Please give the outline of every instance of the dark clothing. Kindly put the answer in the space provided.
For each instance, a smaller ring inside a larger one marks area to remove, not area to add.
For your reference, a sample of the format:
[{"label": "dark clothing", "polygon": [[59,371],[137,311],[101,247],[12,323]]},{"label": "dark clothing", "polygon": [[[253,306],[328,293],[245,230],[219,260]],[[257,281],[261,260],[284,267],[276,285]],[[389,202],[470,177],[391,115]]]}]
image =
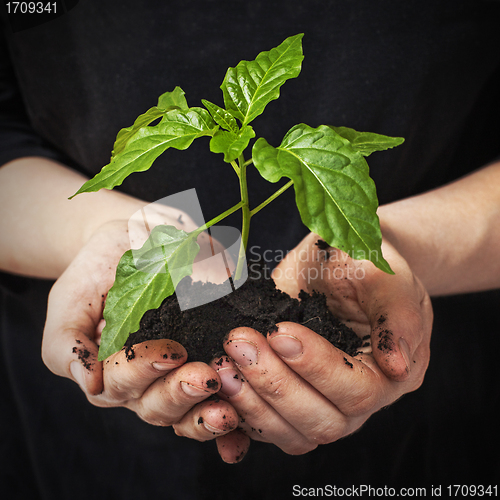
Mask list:
[{"label": "dark clothing", "polygon": [[[498,112],[500,108],[500,2],[475,0],[371,1],[246,2],[217,0],[171,2],[85,1],[54,21],[14,34],[6,27],[6,44],[2,43],[0,102],[0,164],[21,156],[38,155],[52,157],[92,177],[107,161],[118,129],[132,124],[137,115],[154,106],[158,95],[179,85],[185,90],[189,105],[199,105],[202,98],[222,104],[220,86],[227,68],[279,44],[285,37],[304,31],[304,61],[301,76],[284,84],[280,99],[269,104],[264,114],[253,122],[257,134],[276,146],[295,123],[342,125],[406,138],[404,146],[368,158],[381,204],[437,187],[479,167],[500,155]],[[358,485],[419,486],[492,482],[500,471],[497,450],[498,433],[492,410],[499,399],[493,344],[500,324],[496,311],[500,293],[492,292],[434,300],[435,320],[431,363],[423,387],[372,418],[357,434],[301,457],[289,457],[269,444],[253,443],[248,456],[237,466],[224,465],[216,456],[214,443],[198,443],[176,437],[171,430],[146,425],[128,410],[94,408],[73,382],[52,375],[40,360],[40,346],[49,282],[1,275],[1,367],[4,383],[2,458],[3,485],[16,491],[9,498],[77,499],[82,498],[144,498],[158,492],[164,498],[285,498],[292,497],[292,486]],[[186,151],[168,150],[148,172],[131,175],[120,189],[149,202],[195,186],[207,220],[238,202],[237,181],[220,156],[209,153],[207,139],[199,139]],[[295,208],[290,190],[252,222],[251,245],[283,250],[293,248],[306,232]],[[249,183],[255,206],[277,189],[251,170]]]}]

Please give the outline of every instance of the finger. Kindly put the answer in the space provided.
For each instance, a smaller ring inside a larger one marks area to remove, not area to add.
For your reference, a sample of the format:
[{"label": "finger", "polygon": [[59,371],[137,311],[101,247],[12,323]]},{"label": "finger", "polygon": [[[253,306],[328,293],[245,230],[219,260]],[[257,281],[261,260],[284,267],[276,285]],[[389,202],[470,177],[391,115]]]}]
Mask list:
[{"label": "finger", "polygon": [[94,292],[77,291],[72,287],[67,287],[64,278],[60,278],[54,285],[49,295],[47,315],[42,344],[42,358],[47,367],[55,374],[69,378],[75,381],[87,395],[95,395],[101,393],[103,389],[102,364],[97,360],[98,348],[94,341],[95,332],[102,313],[101,305]]},{"label": "finger", "polygon": [[141,397],[127,402],[126,406],[134,411],[145,421],[154,425],[168,426],[179,422],[192,408],[217,392],[220,387],[220,380],[216,372],[207,365],[200,362],[192,362],[184,365],[160,378],[150,385]]},{"label": "finger", "polygon": [[138,399],[154,381],[185,363],[187,359],[187,353],[183,346],[173,340],[161,339],[148,341],[123,349],[106,359],[104,363],[104,390],[102,396],[109,402],[113,401],[118,404],[133,399]]},{"label": "finger", "polygon": [[228,403],[217,398],[217,399],[206,401],[195,406],[188,412],[183,417],[179,422],[173,425],[173,427],[177,435],[201,441],[207,441],[221,436],[235,430],[238,425],[238,415],[235,409]]},{"label": "finger", "polygon": [[[401,382],[409,379],[415,350],[425,339],[429,339],[432,326],[432,309],[429,297],[423,286],[414,276],[400,255],[390,255],[392,268],[396,271],[396,275],[389,275],[378,270],[366,273],[362,286],[358,287],[359,297],[362,301],[371,326],[371,339],[373,355],[385,375],[393,380]],[[373,266],[367,262],[367,266]]]},{"label": "finger", "polygon": [[284,363],[271,348],[265,338],[257,332],[249,328],[239,328],[230,332],[228,339],[223,346],[227,354],[234,360],[244,377],[260,397],[268,403],[288,422],[301,434],[313,440],[316,444],[320,444],[334,441],[348,433],[351,424],[348,418],[339,411],[332,402],[316,390]]},{"label": "finger", "polygon": [[231,403],[241,417],[239,426],[246,434],[259,441],[271,442],[289,454],[300,454],[310,451],[318,445],[313,443],[296,429],[256,392],[250,383],[245,380],[243,376],[230,359],[226,356],[217,360],[213,360],[210,365],[216,369],[221,381],[221,389],[218,394],[223,399]]},{"label": "finger", "polygon": [[391,397],[393,393],[392,383],[379,370],[376,364],[370,356],[360,356],[352,357],[335,347],[325,339],[304,326],[295,323],[285,322],[279,324],[277,330],[268,335],[268,341],[270,346],[287,364],[291,368],[312,386],[334,404],[337,409],[344,415],[350,417],[362,417],[372,413],[392,401]]},{"label": "finger", "polygon": [[237,463],[241,461],[247,453],[250,446],[250,438],[239,430],[234,430],[225,435],[216,437],[217,448],[220,456],[224,462],[231,464]]}]

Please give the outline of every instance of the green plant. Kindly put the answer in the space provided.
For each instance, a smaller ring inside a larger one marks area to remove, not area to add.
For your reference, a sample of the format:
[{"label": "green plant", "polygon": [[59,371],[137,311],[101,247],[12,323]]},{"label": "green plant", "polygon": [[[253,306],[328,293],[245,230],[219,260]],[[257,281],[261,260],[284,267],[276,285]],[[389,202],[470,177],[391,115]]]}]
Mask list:
[{"label": "green plant", "polygon": [[[245,254],[251,218],[287,189],[294,185],[297,206],[304,224],[332,246],[348,252],[354,258],[370,259],[382,271],[393,273],[381,253],[381,233],[376,212],[378,204],[375,186],[364,158],[373,152],[395,147],[403,142],[403,138],[393,138],[371,133],[360,133],[346,127],[295,125],[285,136],[280,146],[276,148],[260,137],[252,146],[252,158],[245,159],[244,152],[256,134],[249,123],[262,113],[269,102],[279,97],[280,89],[284,82],[299,75],[302,61],[302,33],[288,38],[276,48],[259,54],[254,61],[242,61],[234,68],[229,68],[221,86],[225,108],[204,100],[205,108],[188,106],[184,93],[179,87],[160,96],[158,104],[137,118],[133,125],[120,131],[115,142],[110,163],[92,179],[86,182],[76,194],[112,188],[121,184],[130,173],[148,170],[156,158],[169,148],[184,150],[198,137],[210,136],[210,151],[224,154],[224,161],[231,165],[239,179],[242,201],[189,234],[172,226],[158,226],[151,233],[140,254],[143,265],[138,271],[131,250],[123,254],[117,269],[115,282],[108,295],[104,312],[106,326],[103,332],[99,354],[100,361],[122,348],[129,334],[138,330],[140,320],[146,311],[158,307],[165,298],[173,294],[179,281],[192,272],[192,264],[199,250],[196,239],[200,233],[238,210],[242,212],[242,238],[240,257]],[[246,172],[253,163],[264,179],[274,183],[286,176],[289,180],[271,196],[254,208],[250,209]],[[236,270],[236,279],[240,275],[243,259],[239,258]]]}]

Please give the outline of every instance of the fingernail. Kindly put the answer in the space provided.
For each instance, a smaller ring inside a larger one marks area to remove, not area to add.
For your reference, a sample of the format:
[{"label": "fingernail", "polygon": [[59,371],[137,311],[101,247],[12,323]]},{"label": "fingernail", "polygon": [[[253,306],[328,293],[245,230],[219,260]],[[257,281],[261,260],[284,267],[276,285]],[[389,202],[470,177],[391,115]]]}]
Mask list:
[{"label": "fingernail", "polygon": [[225,430],[216,428],[205,422],[203,422],[204,427],[210,432],[214,434],[223,434],[221,433],[227,432]]},{"label": "fingernail", "polygon": [[258,362],[258,350],[257,345],[251,342],[244,340],[231,340],[226,344],[227,352],[236,363],[241,366],[245,367]]},{"label": "fingernail", "polygon": [[409,346],[405,339],[400,337],[399,342],[399,347],[402,354],[404,360],[406,364],[408,374],[410,371],[410,353]]},{"label": "fingernail", "polygon": [[295,337],[287,335],[279,335],[270,339],[269,343],[274,351],[284,358],[293,359],[299,357],[303,352],[303,346],[300,340]]},{"label": "fingernail", "polygon": [[172,364],[159,362],[153,362],[152,365],[156,370],[161,371],[171,370],[177,366]]},{"label": "fingernail", "polygon": [[211,394],[210,392],[198,387],[183,381],[181,381],[181,387],[184,392],[188,395],[194,397],[207,396]]},{"label": "fingernail", "polygon": [[227,369],[222,369],[217,372],[221,380],[222,385],[219,391],[229,397],[235,396],[241,389],[242,383],[241,379],[241,375],[235,370],[230,368],[225,368]]},{"label": "fingernail", "polygon": [[86,390],[84,369],[80,362],[76,361],[72,361],[70,364],[70,371],[75,380],[83,391],[85,392]]}]

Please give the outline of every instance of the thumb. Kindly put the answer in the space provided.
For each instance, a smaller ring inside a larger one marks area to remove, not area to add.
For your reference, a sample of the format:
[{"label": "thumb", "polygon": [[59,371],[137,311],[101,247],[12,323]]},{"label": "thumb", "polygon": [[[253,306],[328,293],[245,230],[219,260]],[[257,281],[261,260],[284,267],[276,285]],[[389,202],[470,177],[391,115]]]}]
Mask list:
[{"label": "thumb", "polygon": [[[42,358],[46,366],[57,375],[69,378],[76,382],[87,395],[96,395],[102,393],[103,387],[102,362],[97,362],[98,352],[98,347],[94,340],[101,313],[101,301],[79,296],[77,301],[76,293],[72,293],[72,288],[67,288],[64,277],[54,284],[49,296],[46,322],[43,335],[42,348]],[[89,305],[85,308],[82,304]]]},{"label": "thumb", "polygon": [[422,283],[414,276],[406,262],[395,250],[386,248],[383,254],[388,256],[395,275],[389,275],[378,270],[366,274],[363,285],[363,294],[371,329],[372,353],[377,363],[386,376],[395,381],[402,382],[409,378],[413,361],[414,353],[432,327],[432,309],[430,299]]},{"label": "thumb", "polygon": [[234,430],[227,434],[216,438],[217,448],[220,456],[224,462],[231,464],[237,463],[241,461],[249,450],[250,444],[250,438],[239,430]]}]

